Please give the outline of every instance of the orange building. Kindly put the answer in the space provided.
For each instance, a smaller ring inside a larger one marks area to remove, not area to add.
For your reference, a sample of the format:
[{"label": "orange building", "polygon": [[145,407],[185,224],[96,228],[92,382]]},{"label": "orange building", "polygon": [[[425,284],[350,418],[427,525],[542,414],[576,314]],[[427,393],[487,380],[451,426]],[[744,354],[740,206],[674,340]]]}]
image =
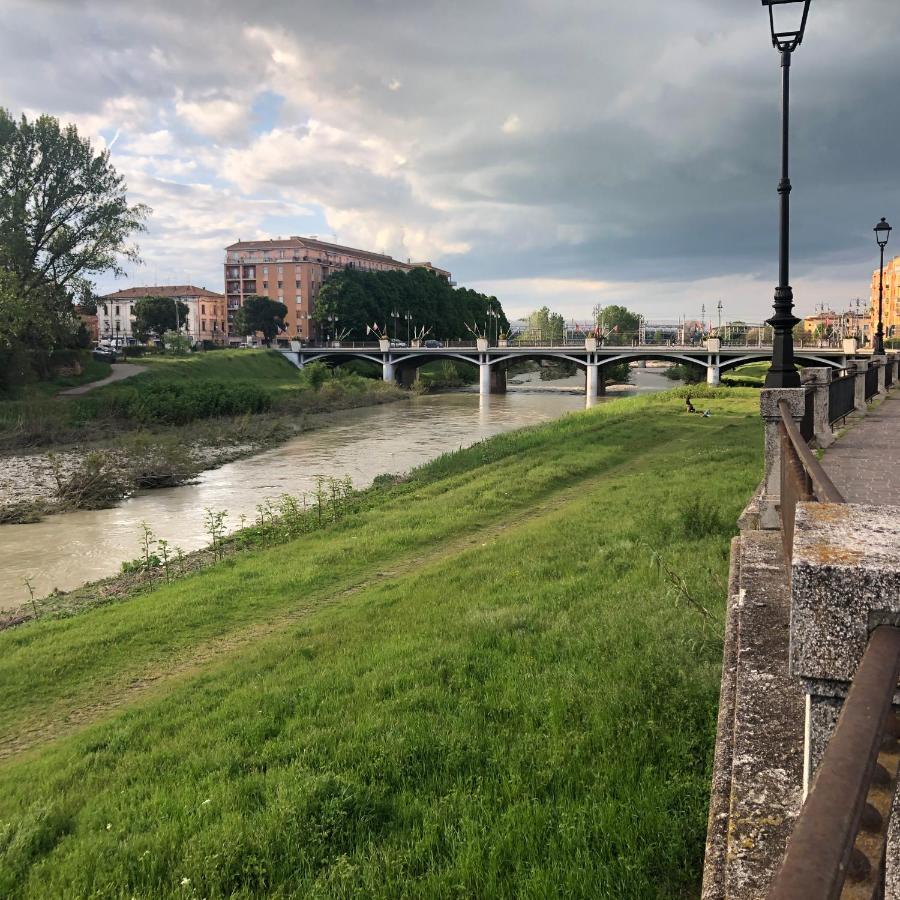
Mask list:
[{"label": "orange building", "polygon": [[187,322],[181,322],[181,329],[196,343],[206,341],[218,344],[225,344],[226,307],[224,295],[191,285],[165,285],[128,288],[102,297],[98,305],[98,316],[99,334],[102,339],[128,339],[133,337],[133,306],[139,299],[149,297],[163,297],[182,302],[188,306]]},{"label": "orange building", "polygon": [[[900,338],[900,256],[897,256],[884,264],[884,287],[882,317],[885,339],[893,338]],[[871,286],[871,304],[870,309],[871,329],[873,336],[878,326],[879,269],[873,271]],[[893,335],[890,328],[894,329]]]},{"label": "orange building", "polygon": [[251,295],[264,296],[282,303],[287,307],[286,328],[282,343],[290,339],[311,339],[316,337],[315,324],[312,320],[317,296],[323,282],[333,272],[347,268],[356,268],[366,271],[411,270],[417,268],[426,268],[452,284],[450,272],[434,266],[430,263],[402,262],[386,255],[351,248],[310,238],[294,236],[287,239],[263,239],[252,241],[239,241],[227,247],[224,269],[229,331],[228,336],[229,343],[240,343],[242,336],[234,333],[231,327],[235,311],[242,305],[244,297]]}]

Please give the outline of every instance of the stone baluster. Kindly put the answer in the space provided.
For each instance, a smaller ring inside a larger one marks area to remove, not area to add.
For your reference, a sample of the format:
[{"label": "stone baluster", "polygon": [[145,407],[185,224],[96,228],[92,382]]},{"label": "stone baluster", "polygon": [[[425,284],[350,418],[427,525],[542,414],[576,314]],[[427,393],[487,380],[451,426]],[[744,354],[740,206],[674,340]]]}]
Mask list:
[{"label": "stone baluster", "polygon": [[805,407],[805,388],[768,388],[760,391],[760,409],[764,424],[765,462],[765,475],[759,503],[759,526],[764,529],[777,529],[781,527],[780,513],[781,463],[781,444],[779,424],[782,420],[778,402],[783,399],[788,401],[792,418],[798,422],[803,418]]},{"label": "stone baluster", "polygon": [[885,370],[887,362],[887,356],[871,356],[870,365],[876,366],[878,370],[877,391],[877,396],[882,399],[886,394],[886,387]]},{"label": "stone baluster", "polygon": [[814,395],[814,434],[816,442],[819,448],[824,449],[833,444],[834,438],[829,419],[829,388],[832,378],[833,368],[827,367],[807,367],[801,370],[801,381],[807,390],[812,390]]},{"label": "stone baluster", "polygon": [[848,371],[855,373],[855,380],[854,384],[855,394],[855,410],[864,415],[866,411],[865,388],[866,373],[868,366],[868,360],[855,360],[848,365]]}]

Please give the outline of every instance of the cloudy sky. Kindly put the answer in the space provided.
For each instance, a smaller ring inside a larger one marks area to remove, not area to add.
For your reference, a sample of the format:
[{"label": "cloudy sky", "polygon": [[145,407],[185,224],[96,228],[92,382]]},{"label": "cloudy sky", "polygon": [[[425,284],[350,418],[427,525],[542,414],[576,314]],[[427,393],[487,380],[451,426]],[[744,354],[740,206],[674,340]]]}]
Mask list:
[{"label": "cloudy sky", "polygon": [[[769,315],[776,270],[779,67],[760,0],[516,0],[433,2],[426,0],[243,0],[0,0],[0,100],[16,114],[53,113],[108,147],[134,198],[154,208],[149,231],[140,240],[144,264],[124,282],[100,281],[99,288],[189,281],[222,290],[223,247],[237,239],[313,234],[404,258],[427,259],[451,270],[458,282],[496,294],[513,316],[545,303],[569,316],[587,317],[594,303],[622,302],[653,317],[695,316],[722,300],[726,316],[757,320]],[[793,286],[801,313],[822,302],[843,309],[851,297],[866,296],[877,251],[871,229],[882,214],[900,223],[897,79],[900,4],[895,0],[813,0],[806,37],[792,66]]]}]

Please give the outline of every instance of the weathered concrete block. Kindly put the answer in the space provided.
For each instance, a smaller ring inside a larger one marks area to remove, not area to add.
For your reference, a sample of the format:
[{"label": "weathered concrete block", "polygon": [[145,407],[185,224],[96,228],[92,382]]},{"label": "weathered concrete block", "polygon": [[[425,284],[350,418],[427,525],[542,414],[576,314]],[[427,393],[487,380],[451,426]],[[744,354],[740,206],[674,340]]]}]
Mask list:
[{"label": "weathered concrete block", "polygon": [[832,367],[809,367],[801,370],[801,381],[807,389],[814,391],[814,433],[816,442],[820,448],[825,449],[834,442],[834,436],[830,425],[828,412],[829,396],[829,386],[832,381]]},{"label": "weathered concrete block", "polygon": [[768,388],[760,391],[760,411],[764,421],[765,461],[765,472],[763,488],[759,504],[759,519],[760,527],[766,529],[776,529],[780,527],[779,503],[780,503],[781,455],[779,424],[782,420],[778,404],[781,399],[788,400],[792,417],[797,421],[803,418],[805,407],[805,388]]}]

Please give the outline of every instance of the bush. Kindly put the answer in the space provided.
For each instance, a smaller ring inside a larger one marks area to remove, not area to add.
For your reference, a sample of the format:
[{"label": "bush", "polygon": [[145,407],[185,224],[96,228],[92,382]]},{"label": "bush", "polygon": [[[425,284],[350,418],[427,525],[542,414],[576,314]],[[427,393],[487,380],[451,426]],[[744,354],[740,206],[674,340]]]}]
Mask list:
[{"label": "bush", "polygon": [[132,384],[109,388],[106,393],[96,398],[94,416],[110,415],[146,424],[185,424],[198,419],[266,412],[272,407],[272,396],[267,390],[249,383],[207,380],[187,381],[144,381],[139,387]]}]

